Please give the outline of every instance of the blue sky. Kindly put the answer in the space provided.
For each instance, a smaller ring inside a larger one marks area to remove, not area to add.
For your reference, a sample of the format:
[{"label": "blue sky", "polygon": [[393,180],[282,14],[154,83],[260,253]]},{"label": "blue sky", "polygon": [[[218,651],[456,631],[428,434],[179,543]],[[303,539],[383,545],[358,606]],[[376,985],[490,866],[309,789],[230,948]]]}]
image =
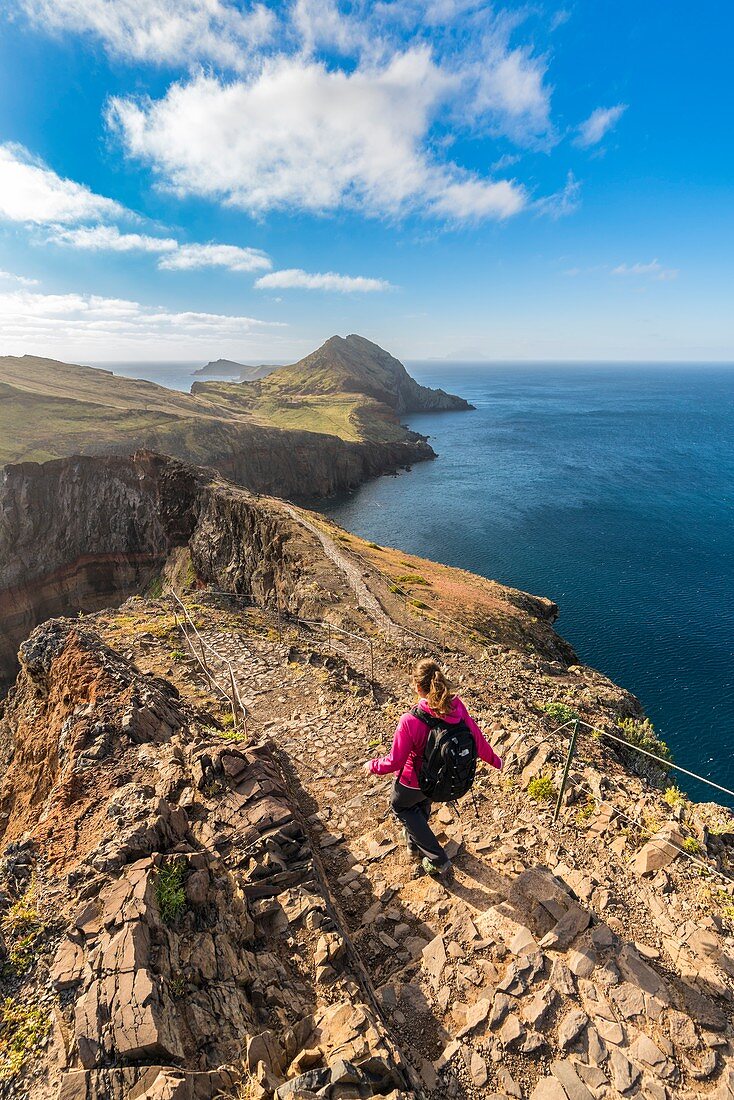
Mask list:
[{"label": "blue sky", "polygon": [[334,333],[360,332],[404,358],[734,360],[731,43],[734,15],[729,5],[609,3],[492,5],[471,0],[397,0],[368,3],[319,0],[250,4],[238,0],[5,0],[0,27],[0,354],[34,353],[78,361],[235,358],[241,361],[297,358]]}]

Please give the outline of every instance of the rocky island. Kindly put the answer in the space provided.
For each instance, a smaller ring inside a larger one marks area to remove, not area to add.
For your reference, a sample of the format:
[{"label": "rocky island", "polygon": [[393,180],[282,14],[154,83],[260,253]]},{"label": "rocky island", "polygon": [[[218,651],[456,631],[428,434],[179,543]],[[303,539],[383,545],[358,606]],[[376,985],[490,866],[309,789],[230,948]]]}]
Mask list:
[{"label": "rocky island", "polygon": [[[5,681],[19,672],[0,709],[0,966],[0,1094],[37,1100],[247,1100],[384,1097],[400,1100],[463,1098],[730,1100],[734,1087],[733,815],[714,804],[692,804],[663,771],[636,768],[633,755],[603,737],[606,730],[652,737],[638,701],[580,661],[552,627],[559,609],[551,602],[354,536],[318,515],[174,459],[144,451],[133,456],[81,456],[5,467],[0,495],[0,607]],[[425,651],[443,653],[469,706],[504,759],[503,773],[481,773],[472,799],[438,810],[437,827],[456,864],[452,884],[418,876],[387,810],[386,781],[361,773],[360,762],[388,746],[397,717],[409,702],[407,669]],[[600,733],[582,735],[556,824],[551,814],[565,758],[568,716],[577,716]]]},{"label": "rocky island", "polygon": [[208,363],[194,372],[195,376],[207,378],[220,378],[231,379],[236,376],[238,381],[253,381],[263,377],[277,369],[277,365],[264,364],[256,366],[249,366],[226,359],[219,359]]}]

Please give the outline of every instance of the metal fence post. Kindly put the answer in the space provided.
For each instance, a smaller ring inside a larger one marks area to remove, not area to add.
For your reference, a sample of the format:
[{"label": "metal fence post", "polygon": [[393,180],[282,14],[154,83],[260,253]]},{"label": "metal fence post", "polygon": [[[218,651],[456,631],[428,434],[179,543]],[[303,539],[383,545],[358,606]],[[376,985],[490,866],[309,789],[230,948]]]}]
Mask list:
[{"label": "metal fence post", "polygon": [[560,812],[563,797],[567,781],[571,763],[575,750],[578,732],[579,720],[577,719],[574,724],[568,751],[562,775],[560,787],[553,816],[553,823],[557,822]]},{"label": "metal fence post", "polygon": [[235,730],[239,727],[239,721],[237,711],[237,694],[232,667],[229,665],[229,673],[231,692],[231,707],[233,719],[233,725]]}]

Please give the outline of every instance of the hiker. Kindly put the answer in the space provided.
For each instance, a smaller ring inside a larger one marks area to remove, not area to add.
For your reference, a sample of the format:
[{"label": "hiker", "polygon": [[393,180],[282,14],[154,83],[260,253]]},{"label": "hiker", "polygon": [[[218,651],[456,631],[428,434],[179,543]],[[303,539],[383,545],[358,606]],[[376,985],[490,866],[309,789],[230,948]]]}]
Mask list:
[{"label": "hiker", "polygon": [[362,765],[367,773],[379,775],[396,772],[391,799],[391,808],[403,825],[403,834],[410,854],[422,859],[423,870],[432,875],[445,875],[450,872],[451,862],[428,824],[433,801],[454,801],[472,788],[478,757],[499,770],[503,763],[487,741],[438,663],[431,659],[423,659],[414,667],[413,686],[419,698],[418,705],[402,716],[397,726],[390,751],[387,755],[367,761]]}]

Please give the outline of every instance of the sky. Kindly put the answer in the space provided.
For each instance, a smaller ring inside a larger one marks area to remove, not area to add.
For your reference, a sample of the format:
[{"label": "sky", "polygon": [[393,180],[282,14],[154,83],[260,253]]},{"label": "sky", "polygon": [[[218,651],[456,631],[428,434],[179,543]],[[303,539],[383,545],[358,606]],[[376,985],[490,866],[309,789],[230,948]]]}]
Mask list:
[{"label": "sky", "polygon": [[36,354],[67,360],[294,360],[336,333],[358,332],[405,359],[734,360],[734,159],[731,58],[734,10],[729,4],[649,3],[614,0],[499,5],[461,0],[5,0],[0,6],[0,354]]}]

